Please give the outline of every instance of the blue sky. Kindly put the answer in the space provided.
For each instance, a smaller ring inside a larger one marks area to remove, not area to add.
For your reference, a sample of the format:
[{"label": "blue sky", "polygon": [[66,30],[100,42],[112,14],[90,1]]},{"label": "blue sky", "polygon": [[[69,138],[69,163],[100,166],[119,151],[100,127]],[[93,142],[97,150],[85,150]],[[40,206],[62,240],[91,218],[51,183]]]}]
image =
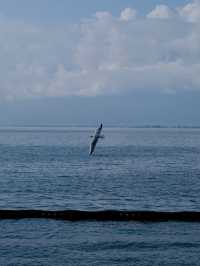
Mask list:
[{"label": "blue sky", "polygon": [[200,120],[198,116],[200,109],[198,102],[200,95],[200,36],[199,28],[200,22],[200,0],[181,1],[137,0],[75,0],[71,1],[63,0],[37,0],[33,1],[23,0],[0,0],[0,68],[1,72],[0,89],[0,125],[53,125],[82,124],[91,125],[102,121],[109,125],[144,125],[148,124],[175,125],[200,125]]},{"label": "blue sky", "polygon": [[171,7],[175,7],[179,5],[183,5],[189,2],[188,0],[161,0],[163,1],[155,0],[58,0],[33,0],[35,1],[27,0],[0,0],[0,7],[1,13],[8,17],[12,19],[19,19],[37,22],[48,22],[50,23],[58,21],[66,21],[75,22],[80,19],[89,17],[94,14],[98,11],[110,11],[113,15],[117,15],[126,7],[136,8],[143,14],[154,8],[158,4],[163,4],[168,5]]}]

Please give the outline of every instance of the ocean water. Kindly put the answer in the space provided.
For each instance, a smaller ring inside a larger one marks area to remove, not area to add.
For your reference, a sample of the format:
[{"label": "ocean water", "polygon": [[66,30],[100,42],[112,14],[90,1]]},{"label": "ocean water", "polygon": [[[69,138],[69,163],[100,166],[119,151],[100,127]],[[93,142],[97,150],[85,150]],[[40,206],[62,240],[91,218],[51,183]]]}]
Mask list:
[{"label": "ocean water", "polygon": [[[156,129],[104,128],[105,138],[98,143],[94,156],[88,156],[90,138],[93,128],[29,128],[0,128],[0,209],[44,209],[57,210],[61,209],[98,210],[112,209],[119,210],[158,210],[168,211],[191,210],[200,211],[200,129]],[[72,222],[28,219],[15,221],[10,220],[0,221],[1,234],[0,241],[0,265],[168,265],[199,265],[200,251],[200,223],[176,223],[172,222],[154,223],[120,222]]]}]

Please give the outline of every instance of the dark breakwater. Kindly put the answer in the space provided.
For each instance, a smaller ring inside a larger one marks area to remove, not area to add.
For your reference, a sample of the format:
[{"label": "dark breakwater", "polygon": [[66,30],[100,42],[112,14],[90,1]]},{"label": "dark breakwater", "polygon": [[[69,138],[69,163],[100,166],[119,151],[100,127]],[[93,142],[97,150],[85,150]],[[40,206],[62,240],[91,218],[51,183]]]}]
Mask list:
[{"label": "dark breakwater", "polygon": [[98,221],[138,221],[149,222],[172,221],[183,221],[196,222],[200,222],[200,212],[193,212],[189,211],[183,212],[170,212],[148,211],[114,211],[110,210],[100,211],[87,211],[69,210],[57,211],[35,210],[0,210],[0,219],[56,219],[72,221],[80,221],[84,220],[91,221],[93,220]]}]

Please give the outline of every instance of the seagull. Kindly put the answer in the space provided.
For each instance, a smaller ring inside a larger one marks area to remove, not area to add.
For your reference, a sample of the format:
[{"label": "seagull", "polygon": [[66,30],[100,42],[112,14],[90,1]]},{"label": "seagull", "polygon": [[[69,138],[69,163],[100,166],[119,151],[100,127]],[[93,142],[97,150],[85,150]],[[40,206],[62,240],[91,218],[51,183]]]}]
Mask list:
[{"label": "seagull", "polygon": [[92,155],[95,149],[97,143],[99,139],[105,138],[103,137],[105,136],[101,135],[102,127],[103,129],[103,124],[101,123],[99,127],[97,129],[94,134],[94,136],[90,136],[93,138],[91,142],[90,147],[89,155]]}]

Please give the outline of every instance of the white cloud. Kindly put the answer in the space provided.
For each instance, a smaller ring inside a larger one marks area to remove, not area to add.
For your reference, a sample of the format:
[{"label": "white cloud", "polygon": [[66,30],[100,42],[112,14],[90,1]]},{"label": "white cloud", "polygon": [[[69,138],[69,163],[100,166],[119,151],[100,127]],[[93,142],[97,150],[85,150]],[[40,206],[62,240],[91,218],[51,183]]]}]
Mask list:
[{"label": "white cloud", "polygon": [[198,0],[194,0],[193,2],[189,3],[183,7],[179,8],[178,9],[180,15],[185,19],[190,22],[199,22],[200,20],[200,1]]},{"label": "white cloud", "polygon": [[149,18],[155,19],[156,18],[163,19],[167,19],[171,17],[172,17],[172,12],[170,8],[168,6],[164,5],[158,5],[146,16]]},{"label": "white cloud", "polygon": [[[125,9],[118,18],[107,12],[97,12],[92,18],[74,25],[58,25],[54,27],[37,25],[30,25],[23,23],[18,23],[2,19],[0,25],[0,41],[1,45],[0,54],[0,69],[1,73],[0,86],[0,99],[7,99],[27,97],[78,95],[86,95],[90,96],[97,95],[124,92],[128,90],[157,90],[161,91],[200,90],[200,33],[197,24],[188,22],[188,19],[182,19],[178,12],[173,14],[171,19],[160,19],[136,18],[133,9]],[[157,17],[166,17],[170,11],[165,7],[162,12],[157,6]],[[188,5],[178,10],[186,10]],[[190,5],[199,3],[195,1]]]},{"label": "white cloud", "polygon": [[103,19],[104,20],[112,18],[112,15],[108,12],[96,12],[95,16],[97,19],[102,20]]},{"label": "white cloud", "polygon": [[126,8],[121,12],[120,16],[120,20],[125,21],[129,21],[135,18],[136,18],[136,14],[137,14],[136,10],[131,8]]}]

